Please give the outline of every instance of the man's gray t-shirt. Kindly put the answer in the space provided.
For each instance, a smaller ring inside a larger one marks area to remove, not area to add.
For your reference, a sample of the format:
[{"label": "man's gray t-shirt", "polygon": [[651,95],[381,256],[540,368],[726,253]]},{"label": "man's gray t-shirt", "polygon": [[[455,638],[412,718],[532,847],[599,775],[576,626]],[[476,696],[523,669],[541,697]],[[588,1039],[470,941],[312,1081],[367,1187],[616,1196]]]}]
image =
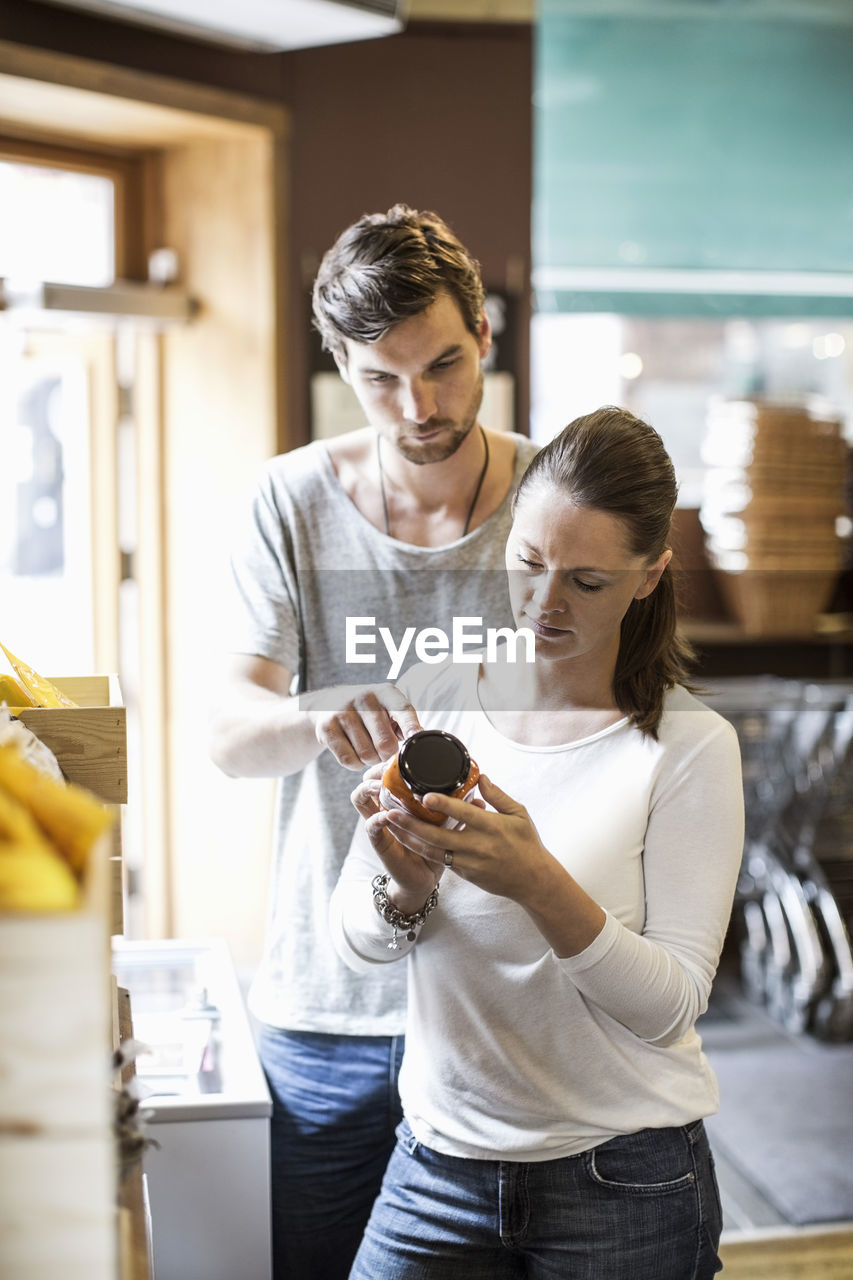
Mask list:
[{"label": "man's gray t-shirt", "polygon": [[[440,628],[452,641],[453,617],[481,618],[484,627],[513,627],[503,555],[511,521],[511,492],[484,525],[446,547],[426,548],[398,542],[371,526],[340,486],[324,443],[316,442],[271,460],[262,470],[245,536],[232,561],[236,597],[229,611],[230,650],[273,660],[297,674],[300,693],[336,685],[384,682],[392,662],[378,629],[386,627],[393,647],[399,647],[408,628],[415,628],[402,669],[417,661],[413,635],[426,628]],[[397,1035],[405,1028],[405,965],[383,966],[377,974],[356,975],[338,959],[329,936],[328,905],[358,819],[349,797],[360,775],[340,766],[327,750],[300,772],[281,780],[277,803],[274,860],[264,956],[248,998],[253,1014],[263,1022],[285,1029],[355,1035]],[[514,489],[537,448],[525,437],[517,436]],[[467,624],[466,650],[484,647],[475,623]],[[346,661],[357,656],[372,658],[369,662]],[[347,618],[351,635],[347,653]]]}]

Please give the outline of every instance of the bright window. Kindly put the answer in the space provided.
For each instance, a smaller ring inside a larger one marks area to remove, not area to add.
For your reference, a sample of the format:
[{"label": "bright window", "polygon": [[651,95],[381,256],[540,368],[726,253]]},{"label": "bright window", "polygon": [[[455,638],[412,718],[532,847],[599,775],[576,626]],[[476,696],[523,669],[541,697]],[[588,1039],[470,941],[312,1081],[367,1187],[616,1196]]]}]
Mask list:
[{"label": "bright window", "polygon": [[[72,674],[94,669],[94,601],[92,509],[92,345],[82,332],[67,333],[48,316],[20,319],[12,311],[0,314],[0,597],[4,602],[0,638],[11,650],[46,674]],[[41,281],[93,286],[110,284],[115,278],[115,182],[108,176],[38,163],[0,160],[0,276],[25,285]]]},{"label": "bright window", "polygon": [[735,399],[746,397],[799,402],[817,396],[844,420],[847,437],[853,443],[853,326],[849,319],[747,317],[699,318],[658,318],[601,313],[542,313],[534,317],[531,340],[532,436],[543,444],[575,417],[607,404],[620,404],[650,422],[660,433],[673,460],[680,483],[679,506],[700,507],[705,477],[702,448],[710,408],[716,398]]},{"label": "bright window", "polygon": [[[0,588],[5,604],[1,640],[32,665],[50,668],[55,675],[91,671],[93,655],[93,594],[90,513],[91,496],[89,454],[90,425],[86,367],[72,355],[15,357],[0,333],[0,368],[5,372],[0,393],[0,424],[7,465],[0,468]],[[8,674],[4,659],[0,669]]]},{"label": "bright window", "polygon": [[94,286],[107,285],[115,279],[114,243],[115,189],[111,178],[71,170],[0,160],[0,277],[25,281],[47,281]]}]

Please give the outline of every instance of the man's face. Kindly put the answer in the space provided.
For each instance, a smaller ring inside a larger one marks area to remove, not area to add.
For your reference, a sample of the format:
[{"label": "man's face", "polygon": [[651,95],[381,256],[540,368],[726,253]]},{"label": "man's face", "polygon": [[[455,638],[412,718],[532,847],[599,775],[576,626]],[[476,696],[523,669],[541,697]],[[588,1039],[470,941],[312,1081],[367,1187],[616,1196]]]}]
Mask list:
[{"label": "man's face", "polygon": [[409,460],[417,464],[441,461],[453,454],[476,423],[482,397],[483,381],[481,362],[492,342],[487,318],[483,317],[477,337],[466,328],[459,306],[449,294],[442,294],[422,312],[399,322],[383,337],[369,344],[346,340],[347,362],[338,361],[342,376],[351,385],[370,424]]}]

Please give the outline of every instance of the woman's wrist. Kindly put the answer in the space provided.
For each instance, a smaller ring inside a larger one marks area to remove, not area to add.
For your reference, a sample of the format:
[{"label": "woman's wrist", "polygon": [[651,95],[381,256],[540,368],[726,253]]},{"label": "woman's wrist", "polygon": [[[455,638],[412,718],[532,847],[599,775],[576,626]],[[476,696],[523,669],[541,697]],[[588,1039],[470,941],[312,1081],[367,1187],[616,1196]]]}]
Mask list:
[{"label": "woman's wrist", "polygon": [[553,857],[543,869],[543,875],[531,883],[529,892],[519,902],[548,942],[558,957],[569,957],[586,949],[605,925],[606,914],[599,904],[586,893],[560,863]]},{"label": "woman's wrist", "polygon": [[392,927],[393,932],[391,941],[387,945],[390,950],[399,950],[398,931],[403,931],[407,942],[414,942],[421,927],[438,902],[438,882],[434,885],[432,890],[424,902],[414,910],[408,911],[401,910],[389,897],[388,888],[392,877],[387,873],[382,873],[375,876],[372,881],[372,889],[374,905],[378,913],[386,923]]},{"label": "woman's wrist", "polygon": [[391,877],[385,889],[389,900],[394,907],[403,914],[415,914],[421,910],[433,889],[413,890],[408,890]]}]

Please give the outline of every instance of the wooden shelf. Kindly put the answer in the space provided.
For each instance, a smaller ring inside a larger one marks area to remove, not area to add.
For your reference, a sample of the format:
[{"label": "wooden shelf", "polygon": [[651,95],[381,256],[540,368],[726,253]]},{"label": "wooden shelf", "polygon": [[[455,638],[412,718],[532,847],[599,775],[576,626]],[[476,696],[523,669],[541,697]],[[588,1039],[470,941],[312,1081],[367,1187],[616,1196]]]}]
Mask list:
[{"label": "wooden shelf", "polygon": [[765,675],[808,680],[853,680],[853,615],[823,615],[815,629],[798,634],[753,634],[734,621],[715,618],[685,618],[681,630],[683,635],[696,649],[695,677],[701,682],[703,678],[758,677]]},{"label": "wooden shelf", "polygon": [[843,1224],[792,1229],[784,1232],[775,1230],[754,1233],[753,1238],[723,1240],[719,1251],[729,1280],[807,1280],[844,1280],[851,1275],[853,1260],[853,1230],[848,1222]]},{"label": "wooden shelf", "polygon": [[823,615],[824,619],[837,617],[840,622],[820,622],[813,630],[787,634],[754,634],[746,631],[738,623],[725,620],[686,619],[681,629],[685,637],[693,644],[699,646],[718,646],[745,645],[754,646],[806,644],[811,645],[853,645],[853,615]]}]

